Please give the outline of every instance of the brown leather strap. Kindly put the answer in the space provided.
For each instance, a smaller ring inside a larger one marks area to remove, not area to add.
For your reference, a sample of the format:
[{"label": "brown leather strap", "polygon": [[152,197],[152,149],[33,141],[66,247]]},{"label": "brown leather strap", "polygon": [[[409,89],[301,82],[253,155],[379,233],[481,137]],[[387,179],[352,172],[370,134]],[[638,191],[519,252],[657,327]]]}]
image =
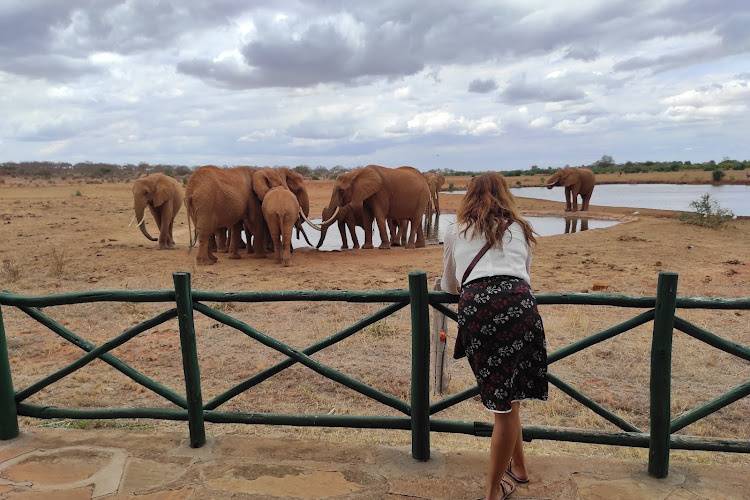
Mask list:
[{"label": "brown leather strap", "polygon": [[463,287],[464,284],[476,265],[479,261],[487,252],[491,247],[490,242],[487,242],[480,250],[476,255],[469,265],[465,271],[461,280],[460,286]]}]

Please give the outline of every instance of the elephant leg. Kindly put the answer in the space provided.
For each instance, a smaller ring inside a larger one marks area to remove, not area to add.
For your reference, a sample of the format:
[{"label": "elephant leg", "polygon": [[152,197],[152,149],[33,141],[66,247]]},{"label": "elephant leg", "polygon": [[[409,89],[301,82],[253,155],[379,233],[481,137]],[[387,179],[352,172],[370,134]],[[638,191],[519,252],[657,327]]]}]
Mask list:
[{"label": "elephant leg", "polygon": [[565,211],[571,211],[571,188],[566,186],[565,189],[566,206]]},{"label": "elephant leg", "polygon": [[199,246],[196,261],[198,265],[211,265],[217,262],[216,257],[212,255],[210,248],[210,243],[209,238],[213,235],[213,231],[208,231],[201,228],[197,229],[198,235],[198,242]]},{"label": "elephant leg", "polygon": [[157,209],[158,216],[157,223],[160,229],[159,242],[159,249],[170,249],[170,222],[173,217],[172,202],[170,200]]},{"label": "elephant leg", "polygon": [[231,226],[230,231],[228,250],[229,255],[227,256],[231,259],[242,259],[238,251],[239,247],[239,241],[241,237],[241,223],[236,223]]},{"label": "elephant leg", "polygon": [[381,211],[380,213],[376,212],[375,216],[379,232],[381,239],[381,243],[378,249],[390,249],[391,247],[390,241],[387,228],[387,222],[384,214]]},{"label": "elephant leg", "polygon": [[589,209],[589,204],[591,196],[591,194],[586,195],[582,196],[582,211],[588,211]]},{"label": "elephant leg", "polygon": [[578,194],[579,194],[577,189],[573,188],[572,193],[572,211],[574,212],[578,211]]},{"label": "elephant leg", "polygon": [[245,233],[246,241],[246,254],[253,254],[253,249],[252,238],[253,236],[250,224],[248,220],[243,220],[243,228]]},{"label": "elephant leg", "polygon": [[370,249],[374,248],[372,243],[373,221],[373,217],[369,210],[365,210],[363,214],[363,218],[365,237],[365,242],[361,249]]},{"label": "elephant leg", "polygon": [[[399,223],[399,232],[400,242],[402,246],[406,246],[408,242],[408,235],[407,231],[409,230],[409,220],[401,220]],[[413,230],[413,224],[412,226],[412,232]]]},{"label": "elephant leg", "polygon": [[267,221],[268,229],[270,234],[270,238],[273,243],[274,257],[277,263],[282,261],[281,236],[281,231],[280,222],[276,214],[272,214],[270,218],[274,218],[277,220],[271,220]]},{"label": "elephant leg", "polygon": [[346,222],[352,241],[352,249],[359,249],[360,246],[356,232],[357,225],[353,219],[354,218],[349,218]]},{"label": "elephant leg", "polygon": [[226,253],[228,251],[228,247],[227,228],[220,228],[215,232],[216,238],[217,251],[222,253]]},{"label": "elephant leg", "polygon": [[395,247],[400,246],[400,242],[398,221],[394,219],[388,218],[387,221],[390,234],[390,239],[391,245]]},{"label": "elephant leg", "polygon": [[[415,248],[421,248],[426,246],[425,234],[421,222],[421,217],[412,222],[412,227],[416,227],[416,233]],[[436,216],[437,218],[437,213]]]},{"label": "elephant leg", "polygon": [[[280,243],[282,247],[281,260],[283,266],[288,267],[291,263],[292,243],[293,219],[293,215],[287,215],[286,220],[283,221],[283,239]],[[279,219],[285,219],[282,215]]]},{"label": "elephant leg", "polygon": [[436,190],[434,203],[435,207],[435,211],[436,215],[439,215],[440,213],[439,194]]},{"label": "elephant leg", "polygon": [[337,224],[339,230],[342,243],[341,245],[341,249],[348,249],[348,239],[346,233],[346,223],[343,221],[338,221]]}]

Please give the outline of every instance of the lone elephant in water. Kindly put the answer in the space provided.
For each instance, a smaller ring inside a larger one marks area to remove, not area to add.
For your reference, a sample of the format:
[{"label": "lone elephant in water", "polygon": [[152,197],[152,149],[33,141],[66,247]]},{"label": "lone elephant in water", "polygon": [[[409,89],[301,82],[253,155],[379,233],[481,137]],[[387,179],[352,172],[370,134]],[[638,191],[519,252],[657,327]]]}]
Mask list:
[{"label": "lone elephant in water", "polygon": [[594,174],[591,170],[584,168],[576,168],[566,167],[559,170],[548,179],[546,183],[547,188],[551,189],[556,186],[564,186],[565,190],[566,206],[565,211],[578,211],[578,196],[580,195],[582,199],[582,211],[588,211],[589,203],[595,184],[595,178]]},{"label": "lone elephant in water", "polygon": [[442,174],[435,172],[427,172],[429,173],[423,174],[429,187],[430,193],[430,202],[428,206],[429,211],[428,216],[433,213],[440,214],[439,196],[439,192],[445,182],[445,178]]},{"label": "lone elephant in water", "polygon": [[[137,179],[133,186],[134,208],[137,225],[146,238],[152,241],[158,241],[160,249],[173,249],[175,245],[173,238],[173,222],[183,202],[184,194],[182,186],[176,179],[160,173],[155,173]],[[158,239],[151,236],[146,228],[145,219],[145,209],[147,205],[159,229],[159,235]]]}]

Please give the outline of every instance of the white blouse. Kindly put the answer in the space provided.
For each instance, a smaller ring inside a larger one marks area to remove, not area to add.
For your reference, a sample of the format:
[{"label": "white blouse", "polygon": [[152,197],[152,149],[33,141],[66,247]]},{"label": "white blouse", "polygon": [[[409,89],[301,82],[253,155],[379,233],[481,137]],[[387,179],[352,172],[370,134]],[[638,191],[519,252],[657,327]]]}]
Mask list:
[{"label": "white blouse", "polygon": [[[530,284],[530,268],[532,253],[530,248],[526,241],[522,227],[515,221],[508,228],[503,235],[502,248],[493,247],[481,258],[467,278],[467,283],[478,278],[501,275],[511,276],[521,278]],[[486,243],[486,239],[481,235],[474,235],[472,230],[465,235],[460,227],[455,223],[448,227],[444,240],[444,254],[443,258],[444,268],[441,284],[442,290],[454,294],[458,293],[461,278],[471,262]]]}]

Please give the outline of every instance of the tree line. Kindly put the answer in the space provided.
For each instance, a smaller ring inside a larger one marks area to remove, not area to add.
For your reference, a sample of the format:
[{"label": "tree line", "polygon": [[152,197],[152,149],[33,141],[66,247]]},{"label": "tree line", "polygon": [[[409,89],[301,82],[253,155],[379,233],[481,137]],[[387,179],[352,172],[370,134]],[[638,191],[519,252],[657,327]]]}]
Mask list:
[{"label": "tree line", "polygon": [[[193,167],[182,165],[140,163],[136,164],[118,164],[94,162],[83,162],[75,163],[44,161],[30,161],[28,162],[8,162],[0,163],[0,175],[7,176],[49,179],[56,177],[71,178],[86,178],[125,181],[134,179],[142,175],[159,172],[178,178],[186,178],[192,171]],[[706,162],[676,161],[649,161],[616,163],[611,156],[605,154],[602,158],[588,165],[576,165],[590,168],[596,173],[607,173],[670,172],[693,170],[715,171],[734,170],[742,170],[750,168],[750,160],[735,160],[725,157],[720,163],[713,160]],[[291,167],[304,176],[313,180],[324,179],[333,179],[349,169],[339,165],[331,167],[302,165]],[[498,168],[505,176],[512,177],[527,175],[548,175],[554,173],[559,167],[533,165],[525,169],[508,169]],[[475,176],[484,172],[447,168],[430,170],[442,173],[446,176]]]}]

